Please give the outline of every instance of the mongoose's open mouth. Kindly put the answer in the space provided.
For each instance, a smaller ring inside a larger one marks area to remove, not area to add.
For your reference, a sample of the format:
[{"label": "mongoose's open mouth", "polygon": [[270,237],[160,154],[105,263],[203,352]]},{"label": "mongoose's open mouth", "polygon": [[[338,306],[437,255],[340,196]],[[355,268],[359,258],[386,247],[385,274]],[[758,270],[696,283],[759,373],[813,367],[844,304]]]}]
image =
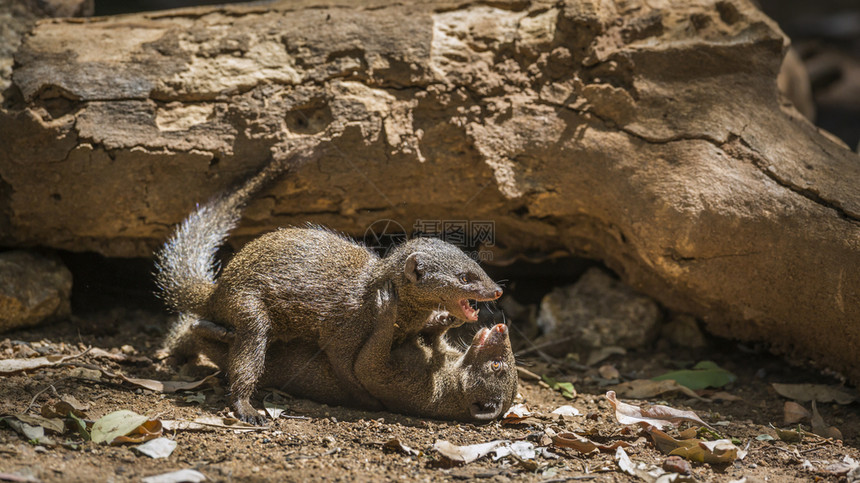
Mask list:
[{"label": "mongoose's open mouth", "polygon": [[495,400],[497,401],[481,401],[470,404],[470,413],[473,418],[477,420],[484,421],[495,419],[501,411],[501,401]]},{"label": "mongoose's open mouth", "polygon": [[473,302],[476,306],[478,302],[484,302],[496,300],[502,295],[501,289],[497,289],[489,293],[472,293],[480,296],[473,298],[465,298],[457,300],[457,305],[459,306],[463,319],[469,321],[477,321],[478,317],[479,309],[473,307]]},{"label": "mongoose's open mouth", "polygon": [[478,317],[479,309],[472,308],[470,299],[462,299],[457,302],[463,314],[465,320],[470,321],[477,321]]}]

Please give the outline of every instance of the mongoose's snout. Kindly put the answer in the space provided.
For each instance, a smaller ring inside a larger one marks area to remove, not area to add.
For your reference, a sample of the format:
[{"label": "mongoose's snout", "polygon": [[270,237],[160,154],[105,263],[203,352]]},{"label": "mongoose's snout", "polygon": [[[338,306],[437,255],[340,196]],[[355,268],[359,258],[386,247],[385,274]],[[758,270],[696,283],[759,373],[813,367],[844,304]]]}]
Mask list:
[{"label": "mongoose's snout", "polygon": [[497,285],[493,287],[487,292],[487,299],[489,299],[485,301],[490,301],[499,299],[502,295],[503,294],[503,290]]},{"label": "mongoose's snout", "polygon": [[490,357],[502,355],[510,351],[510,341],[508,333],[508,327],[504,324],[498,324],[491,328],[483,328],[476,333],[473,339],[469,350],[480,354],[484,354]]},{"label": "mongoose's snout", "polygon": [[510,340],[508,334],[508,327],[504,324],[498,324],[488,330],[488,334],[485,339],[484,345],[494,346],[510,347]]},{"label": "mongoose's snout", "polygon": [[503,292],[502,288],[498,285],[494,283],[489,284],[489,286],[483,287],[475,292],[475,300],[479,302],[489,301],[493,301],[498,299],[502,296]]}]

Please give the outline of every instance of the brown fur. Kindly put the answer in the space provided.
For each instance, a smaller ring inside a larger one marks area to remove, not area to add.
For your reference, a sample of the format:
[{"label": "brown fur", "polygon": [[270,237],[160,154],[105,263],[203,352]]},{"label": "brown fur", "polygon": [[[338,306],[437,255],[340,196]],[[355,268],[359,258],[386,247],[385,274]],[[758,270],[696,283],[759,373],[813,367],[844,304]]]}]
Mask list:
[{"label": "brown fur", "polygon": [[[236,190],[199,208],[180,226],[159,254],[157,280],[169,305],[182,314],[178,327],[171,330],[168,348],[188,343],[182,325],[193,322],[194,317],[230,327],[236,332],[236,343],[230,345],[227,366],[233,407],[239,419],[259,423],[263,421],[249,401],[264,370],[267,351],[271,342],[310,341],[322,350],[343,391],[368,409],[382,406],[366,389],[361,378],[373,377],[374,364],[383,365],[390,359],[391,343],[384,352],[365,352],[364,363],[356,366],[356,359],[380,321],[377,291],[390,284],[400,295],[396,303],[397,325],[390,326],[392,343],[406,341],[420,332],[434,310],[443,309],[462,319],[467,317],[462,300],[492,300],[501,296],[501,289],[461,250],[443,241],[429,238],[413,239],[395,248],[386,258],[380,258],[366,248],[319,227],[282,229],[259,237],[239,251],[216,280],[213,255],[241,216],[242,208],[251,196],[290,166],[290,162],[273,163]],[[374,344],[381,351],[387,344]]]},{"label": "brown fur", "polygon": [[[393,332],[387,320],[371,337],[361,354],[370,355],[370,360],[361,362],[370,364],[362,381],[385,409],[420,416],[467,421],[481,421],[495,418],[512,403],[517,388],[516,369],[506,327],[502,325],[479,331],[466,353],[451,346],[442,333],[423,334],[391,348]],[[341,388],[340,381],[317,345],[311,341],[296,340],[288,343],[275,342],[268,349],[265,368],[260,384],[267,387],[277,387],[294,395],[329,404],[364,407]],[[227,347],[235,341],[235,334],[230,330],[207,321],[201,321],[194,328],[197,349],[220,367],[228,365]],[[429,324],[444,323],[448,313],[438,312],[431,317]],[[391,352],[384,362],[375,361],[375,355],[387,350]],[[382,318],[393,317],[392,306],[382,308]]]}]

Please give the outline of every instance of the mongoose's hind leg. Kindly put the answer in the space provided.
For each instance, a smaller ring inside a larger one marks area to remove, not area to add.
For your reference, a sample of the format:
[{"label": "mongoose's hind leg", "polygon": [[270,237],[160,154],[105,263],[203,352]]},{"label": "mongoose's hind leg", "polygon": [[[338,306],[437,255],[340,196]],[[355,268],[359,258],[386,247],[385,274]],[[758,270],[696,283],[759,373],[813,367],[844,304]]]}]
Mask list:
[{"label": "mongoose's hind leg", "polygon": [[246,301],[238,313],[233,317],[246,319],[240,323],[234,322],[233,326],[237,328],[235,341],[230,347],[228,374],[230,385],[231,402],[237,418],[249,423],[261,425],[265,423],[265,417],[259,414],[249,401],[254,393],[258,382],[263,373],[265,365],[265,355],[268,345],[269,334],[268,329],[273,325],[268,315],[259,303]]},{"label": "mongoose's hind leg", "polygon": [[179,366],[197,357],[198,352],[197,341],[192,332],[192,330],[198,320],[196,316],[185,313],[180,313],[176,321],[172,326],[165,340],[163,349],[171,358],[172,364]]}]

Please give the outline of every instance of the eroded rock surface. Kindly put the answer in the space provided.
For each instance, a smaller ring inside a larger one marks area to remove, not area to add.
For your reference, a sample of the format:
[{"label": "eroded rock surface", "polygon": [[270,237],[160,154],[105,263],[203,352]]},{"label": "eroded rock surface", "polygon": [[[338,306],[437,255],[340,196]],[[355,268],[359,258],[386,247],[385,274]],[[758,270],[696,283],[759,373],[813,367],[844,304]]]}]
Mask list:
[{"label": "eroded rock surface", "polygon": [[601,259],[627,283],[672,309],[700,317],[709,331],[733,338],[767,340],[779,349],[860,378],[855,350],[860,344],[860,167],[857,155],[821,133],[778,94],[776,79],[787,42],[775,24],[744,0],[577,2],[420,3],[367,1],[329,9],[325,1],[175,11],[77,21],[42,21],[17,52],[13,82],[20,95],[0,115],[0,244],[38,245],[124,256],[149,254],[193,207],[261,166],[272,151],[281,157],[297,138],[318,140],[320,160],[297,170],[251,207],[241,236],[311,220],[360,237],[375,220],[392,219],[408,229],[421,220],[491,220],[494,225],[493,262],[566,253]]}]

